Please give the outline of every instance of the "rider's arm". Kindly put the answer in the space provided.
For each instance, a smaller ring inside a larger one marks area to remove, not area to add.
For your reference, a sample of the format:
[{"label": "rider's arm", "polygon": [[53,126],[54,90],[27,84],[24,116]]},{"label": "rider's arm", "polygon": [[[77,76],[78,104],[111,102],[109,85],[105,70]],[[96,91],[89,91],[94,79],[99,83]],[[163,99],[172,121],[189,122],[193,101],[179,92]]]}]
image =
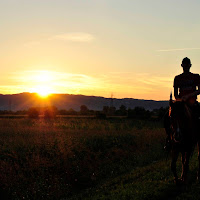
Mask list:
[{"label": "rider's arm", "polygon": [[174,95],[175,99],[178,99],[179,98],[178,91],[178,87],[174,87]]},{"label": "rider's arm", "polygon": [[175,77],[174,80],[174,96],[177,101],[178,97],[179,99],[178,90],[177,77]]}]

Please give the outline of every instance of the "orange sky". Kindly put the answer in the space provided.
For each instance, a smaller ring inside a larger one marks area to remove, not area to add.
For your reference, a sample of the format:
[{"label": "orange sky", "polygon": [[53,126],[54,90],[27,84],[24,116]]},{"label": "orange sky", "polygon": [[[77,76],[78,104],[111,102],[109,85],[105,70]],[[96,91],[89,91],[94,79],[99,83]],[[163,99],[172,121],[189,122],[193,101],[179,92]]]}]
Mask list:
[{"label": "orange sky", "polygon": [[41,1],[37,0],[21,1],[9,0],[0,2],[0,16],[3,21],[0,28],[0,40],[1,44],[0,55],[1,76],[0,93],[7,94],[26,92],[35,92],[46,93],[51,92],[90,95],[109,97],[113,94],[115,98],[129,98],[167,100],[173,87],[173,79],[175,75],[182,73],[180,65],[182,59],[187,56],[191,59],[193,65],[191,71],[199,74],[200,30],[199,21],[200,15],[199,11],[200,3],[194,0],[190,1],[181,1],[181,8],[178,1],[167,1],[161,0],[149,1],[95,0],[78,1],[66,0],[48,0]]}]

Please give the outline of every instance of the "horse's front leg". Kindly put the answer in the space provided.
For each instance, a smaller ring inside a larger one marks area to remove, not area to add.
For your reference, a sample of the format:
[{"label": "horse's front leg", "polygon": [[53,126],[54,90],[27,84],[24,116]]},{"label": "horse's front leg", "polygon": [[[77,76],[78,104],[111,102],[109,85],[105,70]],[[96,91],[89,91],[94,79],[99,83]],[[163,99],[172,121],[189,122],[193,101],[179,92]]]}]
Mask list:
[{"label": "horse's front leg", "polygon": [[182,174],[183,174],[182,178],[182,182],[185,183],[187,183],[187,177],[189,169],[189,161],[191,154],[191,152],[186,152],[185,155],[185,161],[183,166],[183,170]]},{"label": "horse's front leg", "polygon": [[176,164],[178,157],[179,153],[180,152],[174,149],[172,149],[172,154],[171,169],[172,170],[174,177],[174,181],[177,185],[178,181],[178,178],[176,168]]}]

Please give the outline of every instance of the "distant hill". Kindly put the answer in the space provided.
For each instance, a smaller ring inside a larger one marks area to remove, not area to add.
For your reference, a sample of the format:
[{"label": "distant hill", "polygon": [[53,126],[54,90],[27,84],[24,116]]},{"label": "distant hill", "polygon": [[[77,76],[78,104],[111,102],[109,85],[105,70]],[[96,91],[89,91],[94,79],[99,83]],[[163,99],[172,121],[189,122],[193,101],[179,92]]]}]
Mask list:
[{"label": "distant hill", "polygon": [[[111,98],[107,98],[94,96],[74,95],[70,94],[53,94],[51,95],[47,98],[41,98],[35,93],[19,93],[21,94],[4,95],[0,94],[0,110],[10,110],[14,111],[21,110],[26,110],[34,106],[38,107],[43,106],[47,106],[51,105],[55,106],[59,109],[65,109],[67,110],[71,108],[79,112],[81,104],[82,105],[86,105],[89,109],[94,110],[102,110],[103,106],[110,106],[111,104]],[[114,106],[118,109],[121,105],[125,105],[128,108],[132,108],[132,109],[138,106],[143,107],[147,110],[159,109],[161,107],[167,107],[168,105],[168,101],[161,101],[147,100],[128,98],[118,99],[114,98],[113,101],[113,106]]]}]

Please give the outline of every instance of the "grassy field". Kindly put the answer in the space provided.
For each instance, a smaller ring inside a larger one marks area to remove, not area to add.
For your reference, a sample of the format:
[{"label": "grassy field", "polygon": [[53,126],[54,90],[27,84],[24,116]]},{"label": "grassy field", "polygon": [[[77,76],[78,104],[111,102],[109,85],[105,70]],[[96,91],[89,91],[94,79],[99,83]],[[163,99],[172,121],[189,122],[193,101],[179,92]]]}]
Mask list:
[{"label": "grassy field", "polygon": [[48,121],[41,119],[32,120],[23,119],[0,119],[0,192],[11,199],[119,199],[188,199],[195,194],[197,198],[200,192],[199,186],[195,181],[195,177],[197,166],[197,156],[193,155],[191,166],[191,180],[188,186],[187,191],[176,187],[173,183],[173,178],[169,168],[170,164],[166,159],[166,154],[163,150],[165,138],[165,133],[161,123],[135,120],[123,118],[108,119],[82,118],[59,118]]}]

